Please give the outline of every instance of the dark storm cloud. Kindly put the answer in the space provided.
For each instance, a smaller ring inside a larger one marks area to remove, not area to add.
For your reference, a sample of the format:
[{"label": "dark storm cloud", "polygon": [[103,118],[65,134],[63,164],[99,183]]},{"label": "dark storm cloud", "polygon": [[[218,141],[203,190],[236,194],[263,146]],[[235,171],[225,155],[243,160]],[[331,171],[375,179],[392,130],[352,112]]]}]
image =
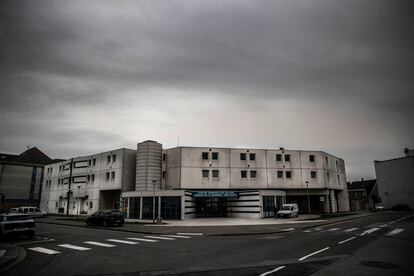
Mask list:
[{"label": "dark storm cloud", "polygon": [[[12,152],[20,148],[24,136],[30,134],[32,140],[47,147],[62,139],[67,140],[67,157],[75,152],[85,153],[86,146],[76,146],[94,140],[102,147],[112,147],[107,139],[132,145],[139,138],[149,138],[153,135],[165,140],[189,128],[196,132],[193,125],[203,125],[204,116],[191,108],[198,102],[213,106],[224,100],[235,103],[224,107],[222,115],[230,117],[249,103],[260,107],[253,113],[241,113],[237,119],[256,118],[267,121],[276,128],[270,103],[288,102],[295,106],[307,103],[321,109],[313,110],[307,105],[299,113],[289,115],[292,121],[304,124],[302,118],[315,118],[334,117],[337,123],[347,126],[346,136],[360,135],[360,145],[371,141],[367,138],[384,132],[384,143],[394,143],[395,148],[414,144],[414,130],[406,127],[413,116],[414,87],[414,5],[408,1],[143,1],[35,1],[3,1],[0,5],[0,99],[2,136],[0,150]],[[348,158],[363,159],[345,154],[358,146],[358,138],[346,147],[318,139],[318,143],[297,139],[295,146],[305,147],[330,144],[328,148],[320,147]],[[90,132],[82,132],[82,139],[67,135],[68,127],[78,128],[72,119],[81,120],[80,129],[91,128]],[[327,128],[322,125],[313,131],[340,132],[341,125]],[[239,130],[224,138],[237,144],[246,142],[233,137]],[[100,129],[102,117],[107,121],[108,129]],[[292,129],[285,133],[296,136],[301,132]],[[166,137],[155,126],[165,127]],[[133,124],[142,128],[136,131],[129,130]],[[194,135],[189,141],[206,139]],[[125,135],[136,135],[126,140]],[[66,151],[55,149],[61,155]],[[268,142],[264,139],[258,147]],[[376,146],[380,151],[383,144]]]}]

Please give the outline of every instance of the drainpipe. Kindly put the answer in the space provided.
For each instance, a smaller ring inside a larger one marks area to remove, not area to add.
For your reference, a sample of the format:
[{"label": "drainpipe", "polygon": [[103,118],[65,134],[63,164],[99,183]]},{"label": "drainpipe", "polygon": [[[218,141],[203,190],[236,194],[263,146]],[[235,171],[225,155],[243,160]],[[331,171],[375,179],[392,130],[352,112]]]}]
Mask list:
[{"label": "drainpipe", "polygon": [[70,165],[70,169],[69,178],[68,187],[67,204],[66,215],[69,215],[70,201],[71,184],[72,180],[72,172],[73,162],[73,158],[71,158]]}]

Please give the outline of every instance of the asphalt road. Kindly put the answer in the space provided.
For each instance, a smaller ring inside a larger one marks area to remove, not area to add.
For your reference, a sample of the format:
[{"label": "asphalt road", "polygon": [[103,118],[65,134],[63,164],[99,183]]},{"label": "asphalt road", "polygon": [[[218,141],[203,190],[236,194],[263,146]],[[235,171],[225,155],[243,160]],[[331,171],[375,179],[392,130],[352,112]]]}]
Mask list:
[{"label": "asphalt road", "polygon": [[37,237],[33,240],[17,240],[11,241],[26,249],[27,254],[24,260],[1,274],[4,275],[163,275],[168,274],[191,275],[366,275],[414,275],[414,265],[411,260],[414,255],[414,214],[407,212],[383,212],[375,215],[335,224],[303,230],[292,229],[280,234],[237,236],[201,236],[197,233],[179,234],[171,236],[147,235],[100,229],[93,229],[59,225],[37,224]]}]

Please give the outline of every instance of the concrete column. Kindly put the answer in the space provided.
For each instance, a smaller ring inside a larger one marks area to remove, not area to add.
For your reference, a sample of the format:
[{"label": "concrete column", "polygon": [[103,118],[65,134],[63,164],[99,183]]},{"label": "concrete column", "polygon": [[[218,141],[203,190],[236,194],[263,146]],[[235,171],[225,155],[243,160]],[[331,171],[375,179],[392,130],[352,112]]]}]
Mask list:
[{"label": "concrete column", "polygon": [[331,203],[332,209],[332,213],[336,213],[337,211],[337,204],[335,196],[335,194],[334,190],[330,190],[329,193],[329,199]]},{"label": "concrete column", "polygon": [[142,215],[143,203],[143,197],[142,196],[138,198],[140,198],[140,208],[139,219],[142,219]]}]

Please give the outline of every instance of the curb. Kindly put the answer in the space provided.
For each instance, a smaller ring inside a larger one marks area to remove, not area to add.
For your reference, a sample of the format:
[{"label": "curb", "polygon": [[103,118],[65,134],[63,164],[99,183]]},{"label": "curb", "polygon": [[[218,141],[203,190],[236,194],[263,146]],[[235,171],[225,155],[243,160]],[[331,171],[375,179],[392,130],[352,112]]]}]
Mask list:
[{"label": "curb", "polygon": [[7,269],[21,256],[21,252],[20,248],[14,245],[6,244],[7,243],[2,243],[1,245],[0,243],[2,250],[6,251],[2,257],[0,259],[0,272],[1,272]]}]

